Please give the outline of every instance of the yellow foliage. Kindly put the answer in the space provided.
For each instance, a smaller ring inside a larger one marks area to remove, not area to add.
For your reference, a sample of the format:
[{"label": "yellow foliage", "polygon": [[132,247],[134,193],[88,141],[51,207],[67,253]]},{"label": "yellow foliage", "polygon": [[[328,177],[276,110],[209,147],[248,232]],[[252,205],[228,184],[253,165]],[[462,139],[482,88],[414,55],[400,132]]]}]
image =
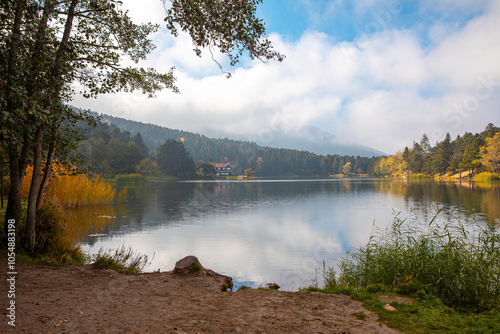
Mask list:
[{"label": "yellow foliage", "polygon": [[[54,172],[47,191],[46,200],[59,207],[74,207],[105,204],[112,202],[116,195],[116,189],[101,176],[97,175],[88,176],[83,174],[74,174],[74,169],[65,167],[54,162]],[[27,199],[31,182],[32,174],[32,165],[27,170],[22,186],[22,194],[23,198]]]}]

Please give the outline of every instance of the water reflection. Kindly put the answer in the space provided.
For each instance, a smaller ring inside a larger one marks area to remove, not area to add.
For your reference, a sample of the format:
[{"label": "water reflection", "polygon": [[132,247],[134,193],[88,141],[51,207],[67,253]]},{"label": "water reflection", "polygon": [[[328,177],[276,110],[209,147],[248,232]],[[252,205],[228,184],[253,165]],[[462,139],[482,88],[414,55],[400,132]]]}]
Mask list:
[{"label": "water reflection", "polygon": [[127,188],[128,200],[126,204],[88,209],[66,211],[68,221],[75,222],[76,227],[71,228],[73,240],[82,244],[84,249],[94,253],[100,248],[116,248],[123,244],[130,245],[141,253],[155,256],[150,270],[170,270],[178,259],[190,254],[197,255],[205,266],[234,277],[237,281],[255,285],[276,281],[286,289],[296,289],[310,284],[323,260],[329,265],[336,263],[350,247],[366,243],[370,235],[374,220],[381,229],[391,221],[393,210],[407,212],[413,207],[418,215],[426,219],[433,215],[432,207],[445,207],[447,214],[463,215],[476,214],[479,221],[492,224],[499,222],[499,210],[500,192],[498,186],[486,186],[433,182],[414,182],[364,179],[350,180],[337,180],[238,182],[183,182],[153,183]]}]

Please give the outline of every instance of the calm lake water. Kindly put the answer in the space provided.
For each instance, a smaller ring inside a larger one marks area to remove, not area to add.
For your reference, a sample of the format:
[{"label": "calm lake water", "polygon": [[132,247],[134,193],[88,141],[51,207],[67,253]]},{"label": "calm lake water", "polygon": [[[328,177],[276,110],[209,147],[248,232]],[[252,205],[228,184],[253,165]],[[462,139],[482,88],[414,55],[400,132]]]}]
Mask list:
[{"label": "calm lake water", "polygon": [[395,212],[401,212],[402,217],[414,216],[423,221],[430,221],[438,207],[445,207],[438,219],[444,221],[454,217],[474,216],[479,223],[497,228],[500,224],[500,186],[496,185],[482,185],[475,183],[449,183],[433,181],[411,182],[400,180],[368,179],[329,179],[325,180],[285,180],[197,182],[157,182],[127,186],[127,203],[88,209],[66,210],[65,215],[70,224],[69,234],[86,251],[94,255],[100,248],[111,249],[126,245],[154,259],[146,271],[172,270],[176,261],[187,255],[196,255],[205,267],[233,277],[237,286],[244,284],[255,287],[276,281],[285,290],[293,290],[310,285],[316,276],[315,270],[322,268],[323,262],[332,267],[344,256],[346,251],[367,242],[375,225],[384,229],[393,219]]}]

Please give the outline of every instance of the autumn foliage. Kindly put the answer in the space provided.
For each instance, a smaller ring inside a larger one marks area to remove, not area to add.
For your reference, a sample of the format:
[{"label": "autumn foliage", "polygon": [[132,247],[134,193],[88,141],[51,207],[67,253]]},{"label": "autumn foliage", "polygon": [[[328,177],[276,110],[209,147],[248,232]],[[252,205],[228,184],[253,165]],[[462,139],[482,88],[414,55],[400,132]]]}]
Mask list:
[{"label": "autumn foliage", "polygon": [[[73,208],[75,207],[104,204],[112,202],[116,195],[116,189],[100,175],[93,175],[89,176],[84,174],[76,174],[74,170],[56,163],[54,166],[54,172],[46,196],[46,201],[51,203],[59,207]],[[22,198],[27,199],[32,176],[32,166],[27,169],[26,175],[23,181],[22,190]]]}]

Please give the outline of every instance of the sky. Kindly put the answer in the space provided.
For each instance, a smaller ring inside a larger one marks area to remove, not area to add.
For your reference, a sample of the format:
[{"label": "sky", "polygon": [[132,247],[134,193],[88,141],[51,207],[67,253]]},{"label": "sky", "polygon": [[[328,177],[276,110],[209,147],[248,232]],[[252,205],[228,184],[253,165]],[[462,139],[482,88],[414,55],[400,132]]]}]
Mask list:
[{"label": "sky", "polygon": [[214,53],[213,57],[233,76],[229,80],[213,60],[210,53],[204,50],[201,59],[195,55],[189,36],[182,34],[176,38],[167,30],[163,21],[165,11],[162,0],[122,0],[134,22],[157,22],[163,26],[152,38],[157,47],[140,66],[154,68],[165,73],[174,65],[180,95],[166,90],[157,93],[156,98],[148,98],[140,93],[119,93],[88,100],[76,95],[72,104],[78,107],[129,119],[213,136],[245,139],[263,144],[277,132],[294,133],[307,126],[314,126],[331,133],[341,140],[348,140],[391,154],[419,141],[425,132],[433,145],[448,133],[454,138],[467,132],[481,132],[489,122],[500,126],[500,0],[265,0],[258,8],[258,14],[265,22],[268,35],[275,49],[287,56],[283,62],[272,61],[265,63],[244,58],[237,67],[231,67],[224,55]]}]

